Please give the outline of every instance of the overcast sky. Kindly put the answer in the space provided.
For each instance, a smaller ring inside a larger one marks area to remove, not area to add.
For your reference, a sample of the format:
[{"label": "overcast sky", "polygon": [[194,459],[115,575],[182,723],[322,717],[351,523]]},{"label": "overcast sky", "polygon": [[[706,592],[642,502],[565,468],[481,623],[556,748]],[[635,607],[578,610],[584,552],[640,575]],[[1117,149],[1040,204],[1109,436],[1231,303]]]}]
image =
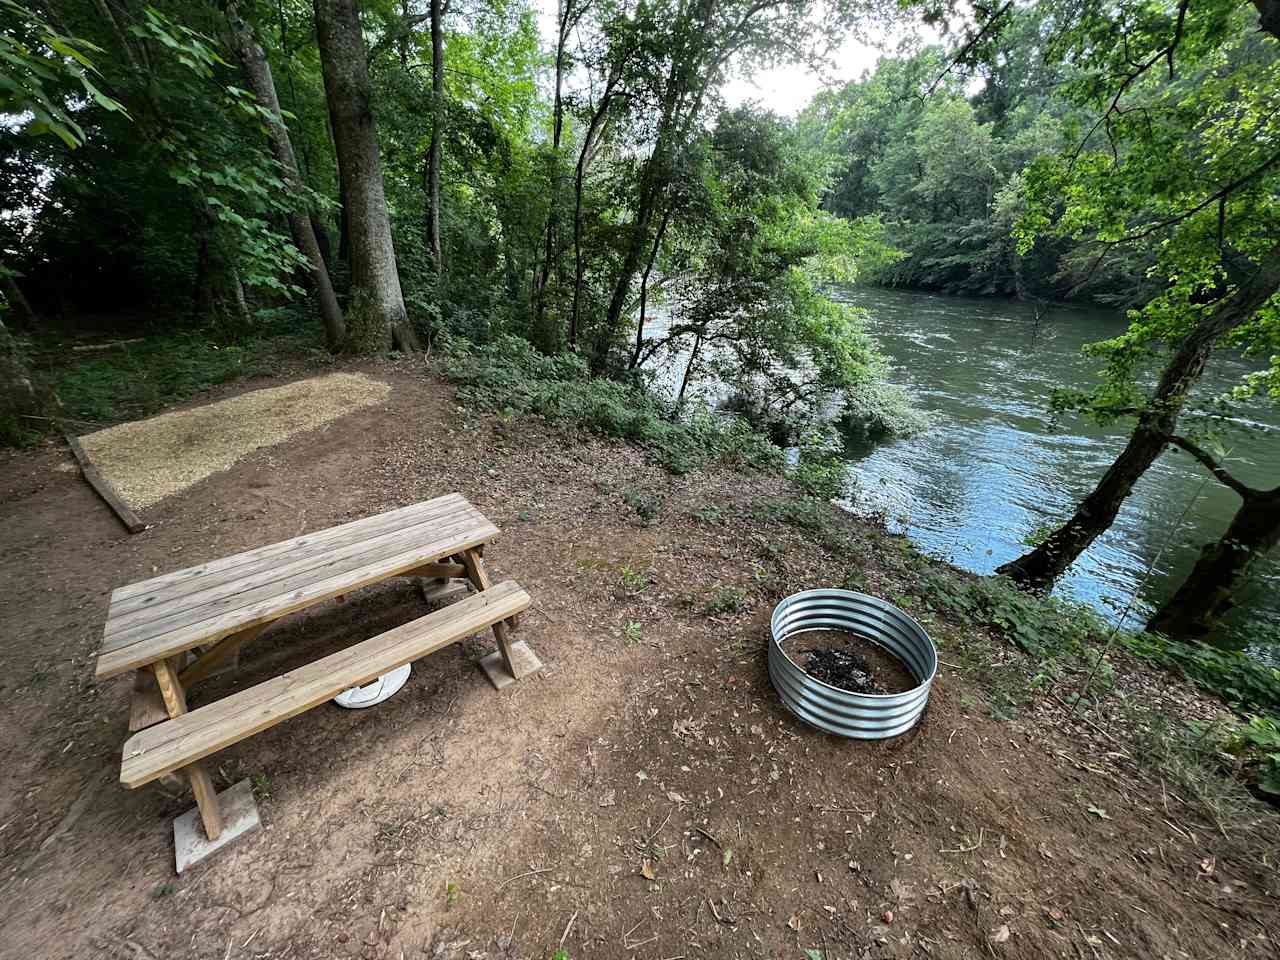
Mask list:
[{"label": "overcast sky", "polygon": [[[849,38],[835,57],[831,70],[822,76],[802,66],[791,66],[759,71],[749,77],[735,76],[726,85],[724,92],[730,108],[748,102],[756,102],[777,114],[793,116],[806,106],[815,94],[829,84],[837,86],[858,78],[866,71],[874,67],[876,61],[885,51],[856,38]],[[546,46],[554,51],[556,36],[557,0],[530,0],[538,11],[540,29]],[[899,41],[901,34],[886,39]]]}]

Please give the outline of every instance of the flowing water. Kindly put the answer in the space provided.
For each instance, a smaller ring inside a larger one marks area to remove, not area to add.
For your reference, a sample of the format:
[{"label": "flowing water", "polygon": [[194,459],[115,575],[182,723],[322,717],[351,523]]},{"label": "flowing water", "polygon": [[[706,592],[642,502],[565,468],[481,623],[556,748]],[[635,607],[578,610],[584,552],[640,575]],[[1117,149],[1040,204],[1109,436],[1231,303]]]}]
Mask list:
[{"label": "flowing water", "polygon": [[[1116,313],[1072,308],[1054,309],[1037,319],[1032,305],[863,288],[838,291],[837,297],[869,312],[869,327],[893,365],[890,379],[908,388],[931,421],[924,433],[850,452],[850,471],[857,482],[854,511],[883,514],[926,552],[974,572],[988,573],[1026,549],[1026,540],[1060,522],[1090,490],[1126,441],[1126,424],[1103,430],[1072,416],[1056,423],[1047,410],[1051,390],[1091,385],[1100,362],[1080,355],[1082,345],[1121,333],[1125,323]],[[1170,451],[1140,480],[1111,528],[1079,559],[1058,587],[1059,594],[1089,603],[1114,620],[1137,595],[1126,622],[1138,623],[1186,576],[1202,544],[1221,536],[1240,502],[1237,496],[1214,481],[1185,453]],[[1229,468],[1246,483],[1270,487],[1280,481],[1280,410],[1261,401],[1238,412],[1253,428],[1230,431]],[[1280,557],[1262,563],[1236,614],[1280,626]],[[1256,367],[1226,356],[1208,370],[1199,395],[1212,396],[1237,383],[1242,373]],[[1276,648],[1254,649],[1258,656],[1276,663]],[[1154,570],[1143,587],[1144,576],[1154,559]]]}]

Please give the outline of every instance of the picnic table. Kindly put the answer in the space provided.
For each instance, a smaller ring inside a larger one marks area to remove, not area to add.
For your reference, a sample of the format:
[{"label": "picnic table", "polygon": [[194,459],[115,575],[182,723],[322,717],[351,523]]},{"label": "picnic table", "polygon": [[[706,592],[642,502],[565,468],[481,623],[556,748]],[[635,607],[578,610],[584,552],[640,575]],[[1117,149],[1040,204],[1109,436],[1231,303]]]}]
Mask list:
[{"label": "picnic table", "polygon": [[[452,494],[125,586],[113,591],[96,669],[98,681],[137,670],[129,737],[123,748],[121,781],[132,790],[176,770],[188,777],[204,829],[199,857],[214,849],[225,828],[220,802],[202,758],[325,702],[339,693],[488,628],[493,629],[498,649],[483,663],[492,680],[500,687],[538,669],[537,657],[522,643],[513,644],[508,632],[531,599],[515,581],[491,584],[482,556],[485,545],[500,531],[460,494]],[[465,579],[476,592],[462,600],[338,652],[189,711],[186,691],[218,670],[282,617],[384,580],[404,576]],[[234,801],[253,803],[247,782]],[[178,872],[186,865],[178,848]]]}]

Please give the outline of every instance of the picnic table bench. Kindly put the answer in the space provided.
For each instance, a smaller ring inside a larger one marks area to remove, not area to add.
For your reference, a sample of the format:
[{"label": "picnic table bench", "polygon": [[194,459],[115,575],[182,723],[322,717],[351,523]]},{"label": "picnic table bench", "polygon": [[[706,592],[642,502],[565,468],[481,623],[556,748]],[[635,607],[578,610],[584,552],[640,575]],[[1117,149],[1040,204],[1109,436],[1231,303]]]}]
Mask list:
[{"label": "picnic table bench", "polygon": [[[486,671],[498,686],[531,673],[540,665],[525,644],[513,644],[507,632],[531,600],[514,580],[491,585],[482,556],[484,545],[500,531],[459,493],[442,497],[146,580],[113,591],[96,669],[98,681],[139,670],[138,696],[131,715],[132,736],[124,744],[121,781],[133,789],[176,770],[185,773],[191,785],[208,845],[218,840],[225,826],[218,796],[201,759],[333,698],[337,694],[490,627],[499,647],[486,661]],[[214,672],[281,617],[392,577],[465,578],[476,592],[462,600],[311,663],[189,711],[185,691]],[[148,689],[157,705],[147,706]],[[185,866],[179,849],[178,872]]]}]

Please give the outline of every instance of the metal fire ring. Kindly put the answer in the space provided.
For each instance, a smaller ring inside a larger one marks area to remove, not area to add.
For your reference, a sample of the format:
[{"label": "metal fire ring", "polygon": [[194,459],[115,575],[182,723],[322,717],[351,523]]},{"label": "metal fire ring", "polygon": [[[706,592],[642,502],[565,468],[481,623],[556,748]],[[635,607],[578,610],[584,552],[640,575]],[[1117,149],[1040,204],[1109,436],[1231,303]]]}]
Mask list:
[{"label": "metal fire ring", "polygon": [[[841,589],[825,588],[806,591],[789,596],[776,606],[771,619],[772,635],[767,656],[770,679],[786,706],[803,721],[824,731],[849,738],[885,739],[911,730],[923,713],[938,665],[936,648],[926,632],[915,620],[890,603],[867,595]],[[823,629],[844,631],[874,642],[901,660],[919,684],[909,691],[887,695],[858,694],[835,687],[810,676],[782,650],[782,642],[798,633]]]}]

